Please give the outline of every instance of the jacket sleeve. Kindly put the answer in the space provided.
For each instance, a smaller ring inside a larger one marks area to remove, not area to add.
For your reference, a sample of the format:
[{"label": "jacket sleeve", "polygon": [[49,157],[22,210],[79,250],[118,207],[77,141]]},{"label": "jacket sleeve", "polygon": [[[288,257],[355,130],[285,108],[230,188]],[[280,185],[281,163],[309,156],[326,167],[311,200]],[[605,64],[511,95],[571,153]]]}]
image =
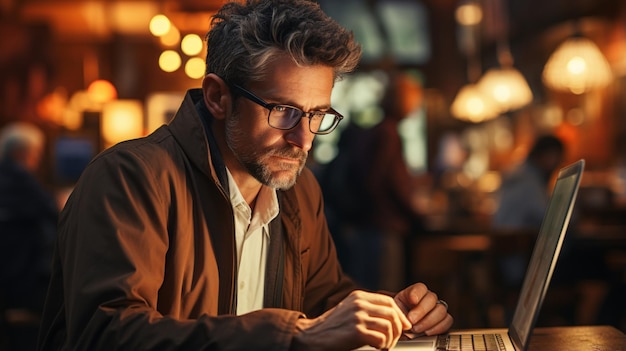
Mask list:
[{"label": "jacket sleeve", "polygon": [[[288,350],[296,320],[302,315],[297,312],[278,309],[266,309],[241,316],[210,316],[205,313],[194,319],[183,319],[159,313],[159,291],[164,280],[165,265],[169,244],[168,230],[169,192],[167,184],[171,179],[161,179],[165,173],[154,171],[160,167],[176,167],[165,158],[144,159],[131,149],[112,154],[106,151],[91,163],[84,173],[62,214],[59,226],[58,255],[63,274],[65,326],[64,349],[81,350],[248,350]],[[49,344],[42,349],[52,349]]]}]

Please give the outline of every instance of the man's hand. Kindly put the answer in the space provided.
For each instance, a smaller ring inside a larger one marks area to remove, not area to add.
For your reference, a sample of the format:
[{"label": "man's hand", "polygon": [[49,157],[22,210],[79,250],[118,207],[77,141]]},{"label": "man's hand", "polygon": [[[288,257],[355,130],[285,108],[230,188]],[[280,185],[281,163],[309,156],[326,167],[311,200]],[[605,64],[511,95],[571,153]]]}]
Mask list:
[{"label": "man's hand", "polygon": [[399,307],[408,318],[412,325],[411,332],[418,334],[434,335],[445,333],[452,326],[453,320],[452,316],[447,312],[447,304],[438,299],[437,295],[431,291],[422,283],[417,283],[399,292],[394,298],[395,301]]},{"label": "man's hand", "polygon": [[354,291],[334,308],[315,319],[300,319],[297,323],[298,332],[294,336],[291,350],[349,350],[366,345],[381,349],[394,347],[403,331],[411,328],[411,324],[403,312],[392,298],[385,295],[361,291]]}]

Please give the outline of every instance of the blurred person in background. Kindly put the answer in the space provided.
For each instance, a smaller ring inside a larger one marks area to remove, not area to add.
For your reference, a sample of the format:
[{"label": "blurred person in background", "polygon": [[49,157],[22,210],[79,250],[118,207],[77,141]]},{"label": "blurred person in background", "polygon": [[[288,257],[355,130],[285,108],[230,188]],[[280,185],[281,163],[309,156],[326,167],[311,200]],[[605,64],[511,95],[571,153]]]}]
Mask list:
[{"label": "blurred person in background", "polygon": [[565,148],[563,142],[555,136],[545,135],[537,138],[523,163],[510,173],[504,175],[504,179],[499,191],[499,204],[493,218],[493,228],[501,230],[528,230],[534,233],[540,228],[549,199],[550,190],[550,183],[559,167],[563,163],[565,155]]},{"label": "blurred person in background", "polygon": [[424,231],[422,216],[416,206],[414,196],[418,180],[411,172],[404,158],[403,142],[399,130],[401,122],[422,105],[422,88],[420,82],[409,73],[398,71],[389,71],[389,80],[380,106],[384,114],[381,122],[370,128],[360,127],[353,122],[343,131],[338,146],[340,150],[338,156],[326,169],[321,181],[329,208],[327,212],[334,219],[335,235],[342,264],[348,274],[366,287],[376,290],[398,291],[408,281],[407,253],[411,248],[409,238]]},{"label": "blurred person in background", "polygon": [[[31,335],[18,337],[21,331],[12,328],[12,324],[38,323],[38,317],[41,313],[50,274],[52,243],[55,235],[58,209],[53,196],[41,184],[36,175],[42,157],[45,139],[43,132],[35,125],[25,122],[14,122],[5,126],[0,133],[0,303],[7,327],[4,333],[10,349],[34,349],[37,332],[31,330]],[[18,343],[32,343],[33,347],[17,346]]]}]

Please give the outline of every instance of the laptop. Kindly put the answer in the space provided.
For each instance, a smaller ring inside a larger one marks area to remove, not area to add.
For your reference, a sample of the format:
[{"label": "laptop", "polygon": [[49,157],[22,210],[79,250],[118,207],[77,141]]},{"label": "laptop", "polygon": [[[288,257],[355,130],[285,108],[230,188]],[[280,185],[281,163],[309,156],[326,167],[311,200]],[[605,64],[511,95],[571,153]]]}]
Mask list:
[{"label": "laptop", "polygon": [[[420,337],[409,340],[400,340],[394,350],[434,351],[455,350],[473,350],[526,351],[553,273],[569,223],[585,163],[582,159],[560,170],[538,235],[534,247],[524,279],[522,287],[512,320],[508,329],[491,329],[459,330],[444,335]],[[367,350],[372,348],[365,347],[358,350]],[[470,344],[475,348],[467,348]]]}]

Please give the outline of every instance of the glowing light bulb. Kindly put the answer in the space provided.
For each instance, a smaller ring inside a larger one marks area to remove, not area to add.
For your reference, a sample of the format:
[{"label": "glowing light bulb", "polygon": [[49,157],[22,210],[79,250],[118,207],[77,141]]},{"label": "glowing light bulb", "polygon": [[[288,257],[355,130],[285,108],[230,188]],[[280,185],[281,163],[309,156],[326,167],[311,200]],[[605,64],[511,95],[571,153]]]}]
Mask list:
[{"label": "glowing light bulb", "polygon": [[579,56],[576,56],[569,60],[567,64],[567,70],[571,73],[575,75],[580,75],[584,73],[586,69],[586,63],[584,59]]},{"label": "glowing light bulb", "polygon": [[203,59],[196,57],[188,60],[185,66],[185,72],[187,76],[193,79],[197,79],[203,77],[205,72],[205,63]]},{"label": "glowing light bulb", "polygon": [[170,29],[171,25],[170,20],[166,16],[162,14],[155,15],[150,21],[149,26],[150,32],[155,36],[159,37],[167,34]]},{"label": "glowing light bulb", "polygon": [[159,66],[163,71],[168,72],[173,72],[180,68],[182,61],[180,55],[176,51],[170,50],[166,50],[160,55],[159,60]]},{"label": "glowing light bulb", "polygon": [[181,45],[181,49],[185,54],[189,56],[193,56],[198,54],[202,51],[203,45],[202,39],[196,34],[187,34],[182,40]]}]

